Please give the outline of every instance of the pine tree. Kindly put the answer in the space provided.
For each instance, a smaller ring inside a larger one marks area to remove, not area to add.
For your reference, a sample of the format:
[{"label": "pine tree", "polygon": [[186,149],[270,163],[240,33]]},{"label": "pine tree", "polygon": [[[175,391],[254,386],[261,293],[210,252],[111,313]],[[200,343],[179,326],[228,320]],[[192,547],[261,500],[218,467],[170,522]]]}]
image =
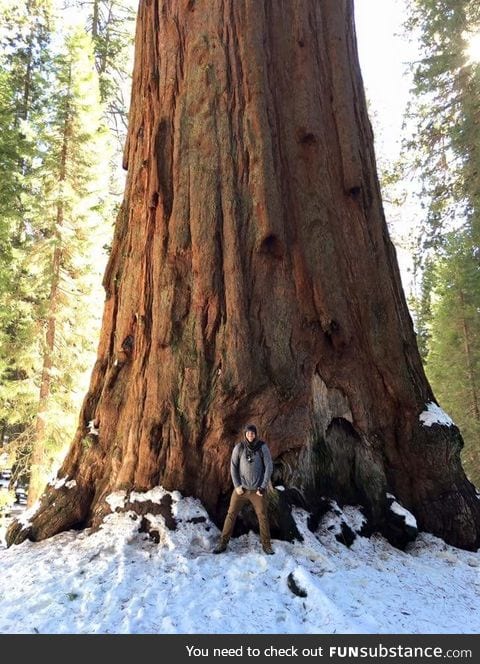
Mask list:
[{"label": "pine tree", "polygon": [[406,146],[410,151],[423,185],[422,198],[426,207],[426,224],[423,230],[423,248],[442,246],[443,233],[469,222],[472,226],[477,224],[472,204],[479,190],[479,180],[468,176],[467,165],[477,161],[476,153],[480,135],[478,123],[478,63],[467,63],[466,31],[475,29],[479,25],[478,10],[472,0],[415,0],[406,28],[420,38],[421,61],[414,64],[414,88],[415,98],[410,107],[409,118],[415,128],[414,132]]},{"label": "pine tree", "polygon": [[102,250],[109,227],[102,223],[111,212],[108,190],[108,132],[102,124],[103,109],[100,102],[98,78],[94,65],[92,41],[83,28],[77,27],[66,39],[64,52],[56,58],[56,85],[52,97],[52,118],[42,138],[47,147],[42,185],[43,199],[44,239],[34,248],[38,259],[32,270],[47,285],[48,295],[43,304],[41,320],[43,341],[41,349],[42,361],[38,410],[36,417],[29,496],[29,504],[34,501],[43,487],[54,456],[69,439],[78,405],[73,399],[72,390],[79,387],[76,381],[92,362],[92,344],[98,331],[98,316],[92,298],[92,283],[96,276],[99,285]]},{"label": "pine tree", "polygon": [[49,0],[27,0],[16,5],[2,7],[1,37],[3,46],[0,82],[0,156],[5,174],[0,185],[0,246],[2,250],[0,262],[0,422],[5,440],[9,440],[16,476],[28,481],[33,450],[34,466],[30,501],[42,486],[52,464],[74,429],[81,395],[87,387],[86,368],[92,365],[100,315],[96,302],[114,210],[109,188],[111,152],[104,123],[92,42],[82,29],[73,30],[62,48],[64,35],[57,30],[52,41],[51,32],[56,27]]},{"label": "pine tree", "polygon": [[467,443],[464,453],[465,466],[472,480],[480,485],[480,449],[478,443],[480,432],[480,331],[480,273],[471,254],[471,239],[463,234],[449,234],[445,239],[445,254],[435,262],[436,286],[432,292],[432,308],[430,326],[429,352],[426,366],[427,372],[441,400],[456,421],[462,423]]},{"label": "pine tree", "polygon": [[0,258],[0,419],[4,435],[11,439],[26,431],[35,411],[36,391],[34,377],[37,369],[35,307],[44,297],[40,284],[30,282],[26,266],[27,258],[36,240],[34,230],[38,208],[38,167],[43,158],[43,146],[37,139],[45,123],[45,109],[51,69],[50,33],[51,9],[50,0],[27,0],[15,3],[3,3],[0,12],[1,19],[0,132],[0,159],[3,167],[0,188],[0,239],[2,251]]},{"label": "pine tree", "polygon": [[421,195],[425,214],[419,233],[416,266],[420,274],[420,294],[413,303],[421,352],[433,387],[464,432],[466,444],[464,455],[467,471],[477,482],[480,478],[480,450],[477,409],[478,378],[475,368],[480,360],[478,341],[480,334],[479,320],[470,303],[477,299],[478,285],[474,277],[478,270],[480,254],[480,117],[479,112],[480,64],[468,59],[468,39],[480,29],[480,7],[471,0],[415,0],[407,27],[419,35],[423,54],[422,60],[415,64],[415,97],[410,109],[409,120],[416,128],[407,145],[410,159],[423,184]]},{"label": "pine tree", "polygon": [[131,74],[133,58],[134,21],[138,3],[133,0],[91,0],[87,26],[93,40],[95,55],[95,62],[100,81],[100,90],[102,102],[106,105],[108,123],[118,140],[118,146],[122,151],[126,135],[128,119],[128,109],[129,101],[126,97],[130,90]]}]

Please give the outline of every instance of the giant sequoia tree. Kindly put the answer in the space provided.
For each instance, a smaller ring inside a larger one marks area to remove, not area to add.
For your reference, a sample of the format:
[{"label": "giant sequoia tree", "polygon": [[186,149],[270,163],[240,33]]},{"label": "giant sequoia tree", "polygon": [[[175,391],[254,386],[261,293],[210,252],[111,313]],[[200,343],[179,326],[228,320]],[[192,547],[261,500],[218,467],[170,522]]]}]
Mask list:
[{"label": "giant sequoia tree", "polygon": [[230,485],[228,462],[232,446],[247,421],[254,420],[271,446],[277,482],[296,488],[309,508],[315,509],[322,494],[365,505],[373,524],[381,527],[386,511],[386,491],[394,493],[416,516],[420,527],[470,549],[480,544],[480,504],[460,465],[461,436],[456,426],[436,423],[426,427],[420,416],[434,398],[422,367],[392,245],[383,214],[355,39],[352,0],[142,0],[139,7],[131,110],[124,164],[129,174],[104,282],[106,299],[98,356],[73,444],[58,475],[70,481],[48,486],[29,525],[12,524],[8,542],[44,538],[70,527],[97,524],[110,509],[105,499],[115,489],[145,490],[160,484],[200,498],[215,519],[221,520]]}]

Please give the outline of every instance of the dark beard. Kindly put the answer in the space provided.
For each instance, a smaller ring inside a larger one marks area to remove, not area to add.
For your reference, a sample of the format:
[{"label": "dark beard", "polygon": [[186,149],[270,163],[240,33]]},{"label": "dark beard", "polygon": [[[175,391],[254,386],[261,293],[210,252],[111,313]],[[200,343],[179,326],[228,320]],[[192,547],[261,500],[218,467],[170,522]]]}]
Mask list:
[{"label": "dark beard", "polygon": [[257,438],[255,440],[250,443],[247,439],[246,441],[247,449],[247,451],[254,454],[260,449],[261,445],[261,440]]}]

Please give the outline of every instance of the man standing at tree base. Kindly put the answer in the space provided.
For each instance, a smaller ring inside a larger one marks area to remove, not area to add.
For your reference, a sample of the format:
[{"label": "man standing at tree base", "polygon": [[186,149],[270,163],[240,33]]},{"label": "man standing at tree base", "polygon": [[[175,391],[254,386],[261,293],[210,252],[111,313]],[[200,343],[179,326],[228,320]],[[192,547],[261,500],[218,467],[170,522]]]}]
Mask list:
[{"label": "man standing at tree base", "polygon": [[250,424],[245,427],[245,439],[236,445],[232,453],[231,462],[231,474],[234,486],[228,512],[224,524],[220,540],[213,552],[217,554],[225,551],[231,536],[237,516],[243,506],[250,502],[255,510],[259,524],[260,535],[263,551],[268,554],[274,553],[271,547],[269,527],[266,506],[265,492],[272,473],[273,465],[269,449],[265,442],[257,438],[257,429],[255,425]]}]

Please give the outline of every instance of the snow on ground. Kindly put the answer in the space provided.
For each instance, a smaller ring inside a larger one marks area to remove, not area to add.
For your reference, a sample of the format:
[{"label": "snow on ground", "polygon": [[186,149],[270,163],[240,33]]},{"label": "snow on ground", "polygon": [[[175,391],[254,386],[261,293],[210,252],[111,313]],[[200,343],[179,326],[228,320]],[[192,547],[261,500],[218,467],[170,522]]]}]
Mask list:
[{"label": "snow on ground", "polygon": [[[199,502],[172,492],[172,511],[179,524],[175,532],[167,529],[161,516],[148,517],[159,531],[160,544],[154,543],[147,534],[138,532],[140,519],[129,512],[109,514],[100,530],[68,531],[41,543],[26,542],[0,551],[0,633],[389,633],[475,633],[479,631],[480,554],[461,551],[432,536],[421,533],[406,553],[393,548],[381,536],[357,537],[350,550],[334,538],[336,513],[328,513],[315,534],[307,529],[307,513],[295,508],[294,515],[305,542],[290,543],[274,540],[275,556],[263,555],[257,536],[252,532],[232,541],[227,554],[211,555],[219,534]],[[363,517],[355,507],[344,508],[342,518],[353,528],[360,528]],[[304,598],[294,595],[286,583],[289,574],[308,595]],[[124,504],[118,495],[111,500],[112,507]],[[159,487],[159,497],[166,493]]]}]

